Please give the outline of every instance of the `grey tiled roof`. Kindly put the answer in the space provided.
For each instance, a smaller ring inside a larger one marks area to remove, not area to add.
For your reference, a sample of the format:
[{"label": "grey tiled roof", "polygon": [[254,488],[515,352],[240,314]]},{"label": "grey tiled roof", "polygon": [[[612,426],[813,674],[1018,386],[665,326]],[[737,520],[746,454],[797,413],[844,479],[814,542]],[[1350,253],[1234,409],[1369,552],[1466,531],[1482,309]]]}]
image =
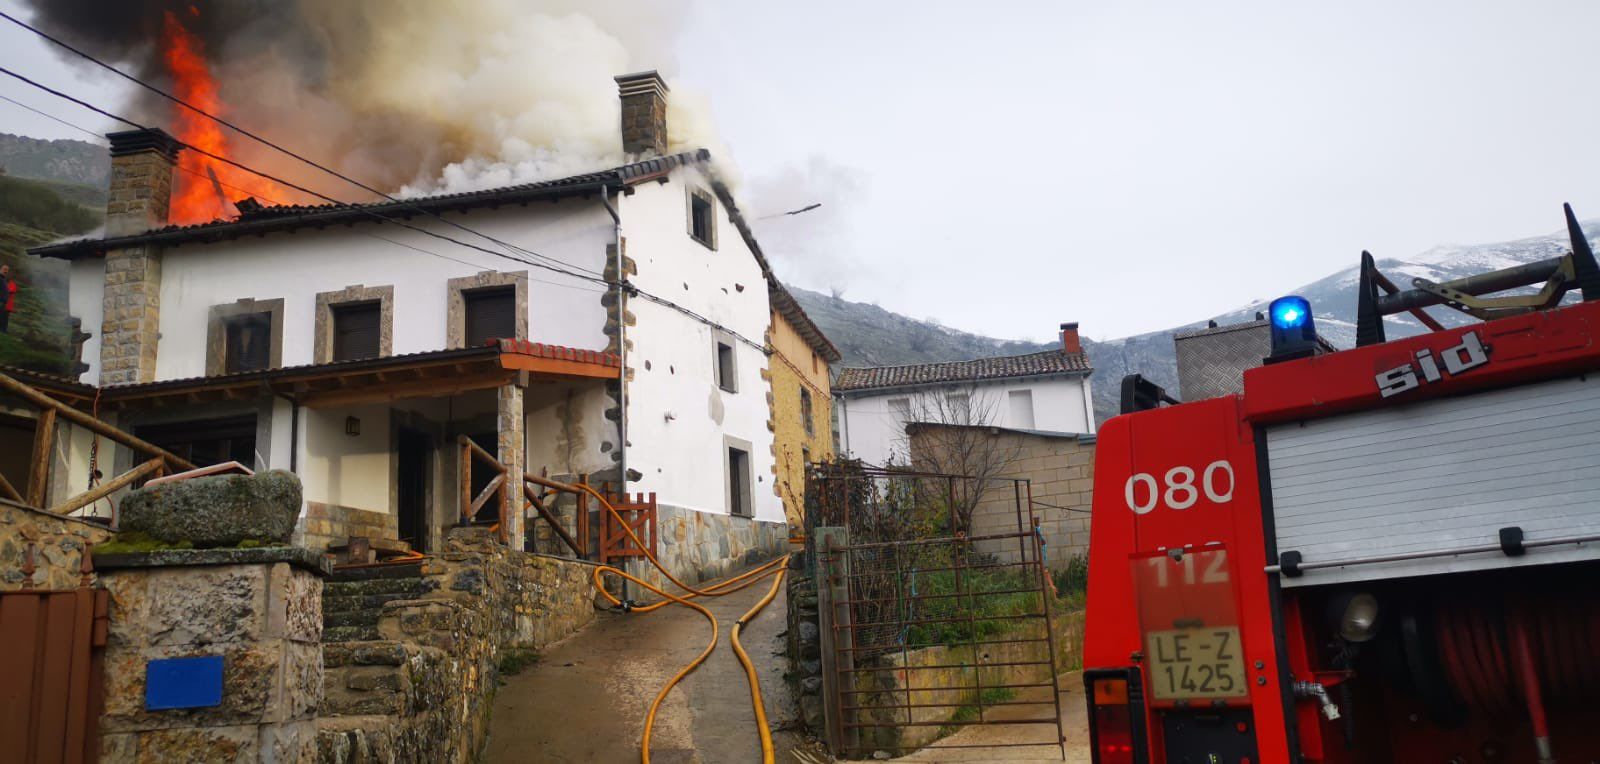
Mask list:
[{"label": "grey tiled roof", "polygon": [[844,368],[833,385],[834,391],[849,391],[1048,375],[1077,373],[1086,374],[1092,371],[1085,353],[1069,353],[1059,350],[1051,350],[1031,354],[960,361],[882,367]]}]

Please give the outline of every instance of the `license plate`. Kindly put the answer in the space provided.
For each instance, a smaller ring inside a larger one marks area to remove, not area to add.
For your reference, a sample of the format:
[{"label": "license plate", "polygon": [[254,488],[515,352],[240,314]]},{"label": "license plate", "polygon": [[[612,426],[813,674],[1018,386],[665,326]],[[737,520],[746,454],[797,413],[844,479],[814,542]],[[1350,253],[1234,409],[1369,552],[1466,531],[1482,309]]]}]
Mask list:
[{"label": "license plate", "polygon": [[1218,627],[1147,632],[1152,694],[1157,701],[1202,700],[1244,697],[1247,689],[1245,670],[1237,627]]}]

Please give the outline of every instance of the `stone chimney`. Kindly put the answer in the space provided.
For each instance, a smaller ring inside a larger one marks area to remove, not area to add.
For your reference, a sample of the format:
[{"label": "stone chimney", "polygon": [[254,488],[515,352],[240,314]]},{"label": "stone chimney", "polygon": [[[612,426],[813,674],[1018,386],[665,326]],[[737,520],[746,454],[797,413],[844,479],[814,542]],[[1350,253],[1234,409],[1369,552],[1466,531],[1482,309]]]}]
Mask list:
[{"label": "stone chimney", "polygon": [[1063,352],[1076,354],[1083,352],[1079,335],[1077,322],[1060,324],[1060,331],[1061,343]]},{"label": "stone chimney", "polygon": [[623,152],[630,155],[647,156],[663,156],[667,154],[668,140],[666,117],[668,86],[655,70],[616,76],[621,104],[621,127]]},{"label": "stone chimney", "polygon": [[[100,381],[101,386],[154,381],[158,338],[161,279],[161,256],[158,248],[145,244],[106,251],[100,355]],[[166,225],[172,187],[172,175],[180,144],[159,128],[109,133],[112,168],[106,219],[106,238],[139,234]]]}]

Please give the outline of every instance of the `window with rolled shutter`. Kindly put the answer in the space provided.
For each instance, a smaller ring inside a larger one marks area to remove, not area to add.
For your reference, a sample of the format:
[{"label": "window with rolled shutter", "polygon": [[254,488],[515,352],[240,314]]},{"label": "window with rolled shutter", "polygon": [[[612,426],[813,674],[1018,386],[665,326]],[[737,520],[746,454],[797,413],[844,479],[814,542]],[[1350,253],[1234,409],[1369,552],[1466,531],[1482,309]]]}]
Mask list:
[{"label": "window with rolled shutter", "polygon": [[465,310],[466,346],[471,347],[481,347],[490,340],[516,337],[515,286],[505,286],[475,290],[464,293]]},{"label": "window with rolled shutter", "polygon": [[269,313],[249,313],[226,318],[225,373],[238,373],[261,370],[269,368],[271,355],[271,318]]},{"label": "window with rolled shutter", "polygon": [[380,356],[381,303],[373,302],[334,306],[333,311],[333,361],[343,361],[374,358]]}]

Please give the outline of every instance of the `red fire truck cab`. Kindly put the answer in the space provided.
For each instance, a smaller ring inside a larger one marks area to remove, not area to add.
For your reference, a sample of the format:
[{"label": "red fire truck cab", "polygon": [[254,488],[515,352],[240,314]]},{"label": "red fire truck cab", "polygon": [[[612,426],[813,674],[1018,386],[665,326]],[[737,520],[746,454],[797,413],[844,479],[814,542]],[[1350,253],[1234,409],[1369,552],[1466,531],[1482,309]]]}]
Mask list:
[{"label": "red fire truck cab", "polygon": [[[1442,284],[1417,279],[1410,290],[1396,289],[1363,254],[1357,348],[1326,353],[1315,346],[1311,307],[1295,297],[1272,304],[1272,357],[1243,373],[1242,393],[1178,404],[1157,388],[1124,384],[1124,411],[1101,427],[1097,443],[1084,662],[1094,760],[1102,764],[1414,763],[1591,762],[1600,760],[1600,277],[1587,241],[1568,209],[1574,252],[1549,261]],[[1437,327],[1422,308],[1443,305],[1487,320],[1383,342],[1383,316],[1407,312]],[[1494,297],[1490,293],[1542,283],[1542,292]],[[1560,298],[1581,289],[1583,302]]]}]

